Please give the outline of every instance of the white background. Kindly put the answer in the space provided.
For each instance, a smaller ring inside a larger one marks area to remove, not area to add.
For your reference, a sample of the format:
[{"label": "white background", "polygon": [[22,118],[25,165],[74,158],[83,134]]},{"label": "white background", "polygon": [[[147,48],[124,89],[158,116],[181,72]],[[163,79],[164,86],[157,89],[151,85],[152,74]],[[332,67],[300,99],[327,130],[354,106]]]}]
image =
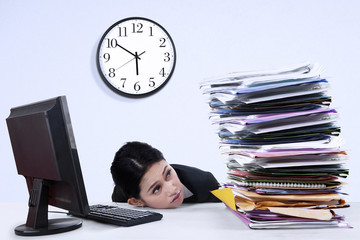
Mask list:
[{"label": "white background", "polygon": [[[238,1],[213,0],[193,1],[188,0],[176,1],[134,1],[107,0],[89,1],[85,0],[71,1],[58,0],[50,1],[0,0],[0,67],[1,71],[0,116],[1,121],[0,128],[0,185],[2,202],[26,201],[28,196],[24,179],[17,174],[5,121],[11,107],[66,94],[68,102],[88,196],[90,202],[109,201],[113,185],[109,169],[115,152],[124,142],[134,140],[145,141],[162,151],[169,162],[191,165],[213,172],[220,182],[225,180],[224,158],[219,154],[217,137],[207,118],[209,110],[199,89],[199,83],[205,78],[236,71],[271,69],[307,61],[318,62],[325,67],[324,76],[328,77],[334,102],[332,106],[338,109],[341,116],[342,136],[346,142],[344,148],[350,154],[348,186],[344,190],[350,194],[348,201],[360,201],[358,187],[360,171],[359,156],[359,112],[360,24],[360,1],[303,0],[299,1],[266,0]],[[177,62],[175,71],[169,83],[159,93],[143,99],[128,99],[113,92],[104,84],[97,71],[95,57],[98,43],[105,30],[118,20],[135,16],[149,18],[161,24],[172,35],[177,51]]]}]

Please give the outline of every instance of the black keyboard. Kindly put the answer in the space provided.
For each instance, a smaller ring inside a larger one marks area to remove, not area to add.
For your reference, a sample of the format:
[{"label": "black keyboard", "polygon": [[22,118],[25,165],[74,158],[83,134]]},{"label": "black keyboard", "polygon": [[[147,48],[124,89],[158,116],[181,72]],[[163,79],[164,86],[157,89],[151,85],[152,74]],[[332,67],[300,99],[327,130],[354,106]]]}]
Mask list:
[{"label": "black keyboard", "polygon": [[145,223],[156,221],[162,219],[162,214],[156,212],[139,210],[123,208],[115,206],[98,204],[90,206],[90,211],[87,217],[98,221],[109,223],[121,226],[132,226]]}]

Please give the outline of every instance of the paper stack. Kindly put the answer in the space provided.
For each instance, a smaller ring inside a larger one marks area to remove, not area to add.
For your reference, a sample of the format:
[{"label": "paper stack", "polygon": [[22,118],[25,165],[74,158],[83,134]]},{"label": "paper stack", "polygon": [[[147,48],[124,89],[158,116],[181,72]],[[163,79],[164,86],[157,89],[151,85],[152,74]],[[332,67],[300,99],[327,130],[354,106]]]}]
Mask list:
[{"label": "paper stack", "polygon": [[329,82],[320,76],[322,68],[317,64],[304,64],[299,66],[289,67],[274,71],[265,71],[233,73],[222,77],[211,79],[201,84],[201,88],[204,94],[208,96],[208,101],[211,108],[210,119],[216,130],[220,140],[220,150],[227,158],[228,177],[230,181],[223,185],[231,189],[236,207],[229,207],[252,228],[312,228],[335,227],[349,227],[344,221],[343,217],[336,214],[333,209],[348,207],[343,198],[344,193],[339,192],[349,171],[345,167],[348,157],[345,151],[341,149],[343,142],[340,136],[340,128],[337,124],[338,112],[330,107],[332,97],[328,95]]}]

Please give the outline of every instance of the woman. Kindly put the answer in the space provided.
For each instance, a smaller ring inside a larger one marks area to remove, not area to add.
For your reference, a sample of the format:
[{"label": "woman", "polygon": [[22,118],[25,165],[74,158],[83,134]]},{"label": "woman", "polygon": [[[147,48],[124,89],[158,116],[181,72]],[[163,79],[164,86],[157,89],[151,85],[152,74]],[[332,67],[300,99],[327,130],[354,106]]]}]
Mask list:
[{"label": "woman", "polygon": [[113,202],[127,202],[132,205],[137,206],[146,206],[154,208],[175,208],[179,206],[184,202],[189,203],[212,202],[218,202],[220,201],[209,192],[218,188],[219,184],[212,174],[193,167],[175,164],[169,165],[164,158],[160,151],[145,143],[137,142],[129,142],[122,146],[115,155],[111,168],[112,175],[115,185],[112,197]]}]

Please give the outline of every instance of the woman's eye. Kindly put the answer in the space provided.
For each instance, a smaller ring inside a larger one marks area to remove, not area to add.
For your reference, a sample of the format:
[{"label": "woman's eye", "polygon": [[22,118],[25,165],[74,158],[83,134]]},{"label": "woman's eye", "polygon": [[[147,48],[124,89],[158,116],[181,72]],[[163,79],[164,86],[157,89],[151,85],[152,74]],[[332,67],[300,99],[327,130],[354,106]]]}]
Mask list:
[{"label": "woman's eye", "polygon": [[156,186],[153,190],[153,194],[155,194],[159,192],[160,188],[160,186]]},{"label": "woman's eye", "polygon": [[168,178],[171,174],[171,169],[167,171],[166,177]]}]

